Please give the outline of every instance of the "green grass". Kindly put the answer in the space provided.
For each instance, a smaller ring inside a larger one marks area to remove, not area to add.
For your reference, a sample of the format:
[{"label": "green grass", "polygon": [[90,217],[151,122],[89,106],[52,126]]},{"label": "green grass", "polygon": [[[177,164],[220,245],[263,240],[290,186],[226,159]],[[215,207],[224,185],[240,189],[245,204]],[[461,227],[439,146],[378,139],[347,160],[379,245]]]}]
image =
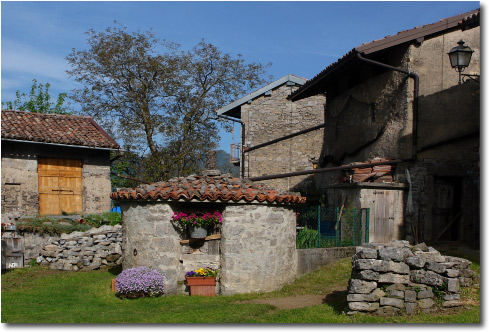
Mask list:
[{"label": "green grass", "polygon": [[[2,275],[2,323],[349,323],[480,323],[479,294],[474,294],[476,301],[466,309],[457,309],[438,314],[423,314],[413,317],[393,317],[389,318],[366,315],[347,316],[343,311],[345,307],[346,289],[351,267],[350,258],[341,260],[307,275],[278,291],[262,294],[246,294],[231,296],[220,296],[213,298],[181,296],[170,296],[132,300],[123,300],[116,297],[110,288],[110,281],[118,271],[67,272],[50,270],[40,266],[12,270]],[[261,298],[276,298],[305,294],[325,294],[324,304],[289,310],[280,310],[270,305],[253,303],[241,303],[245,300]]]}]

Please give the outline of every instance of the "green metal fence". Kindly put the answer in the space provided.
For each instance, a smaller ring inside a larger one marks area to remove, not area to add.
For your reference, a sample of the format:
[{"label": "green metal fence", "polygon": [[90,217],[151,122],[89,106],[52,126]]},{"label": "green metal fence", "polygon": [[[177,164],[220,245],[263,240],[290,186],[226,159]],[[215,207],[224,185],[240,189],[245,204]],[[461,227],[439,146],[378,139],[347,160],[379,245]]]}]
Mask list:
[{"label": "green metal fence", "polygon": [[356,246],[369,242],[369,209],[343,208],[327,208],[319,206],[307,206],[298,208],[297,225],[297,243],[296,247],[300,249],[309,248],[320,248],[350,246]]}]

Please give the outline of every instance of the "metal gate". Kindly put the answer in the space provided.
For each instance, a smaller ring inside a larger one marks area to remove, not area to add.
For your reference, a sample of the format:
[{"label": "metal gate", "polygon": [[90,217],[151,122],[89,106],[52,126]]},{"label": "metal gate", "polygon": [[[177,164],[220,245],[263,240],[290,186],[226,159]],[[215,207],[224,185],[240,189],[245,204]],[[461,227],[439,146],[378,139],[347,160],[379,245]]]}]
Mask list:
[{"label": "metal gate", "polygon": [[369,242],[369,219],[370,209],[366,208],[361,209],[351,208],[329,208],[318,206],[306,206],[298,208],[297,213],[297,228],[296,247],[300,249],[309,248],[344,247],[345,246],[357,246]]}]

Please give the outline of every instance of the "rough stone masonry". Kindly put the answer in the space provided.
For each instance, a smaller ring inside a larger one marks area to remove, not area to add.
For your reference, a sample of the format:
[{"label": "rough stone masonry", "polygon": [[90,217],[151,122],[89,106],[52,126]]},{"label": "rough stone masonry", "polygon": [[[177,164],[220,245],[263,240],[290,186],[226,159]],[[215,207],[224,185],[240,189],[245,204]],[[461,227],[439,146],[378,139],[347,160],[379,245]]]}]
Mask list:
[{"label": "rough stone masonry", "polygon": [[471,286],[476,273],[468,268],[471,262],[461,258],[441,255],[438,251],[431,247],[427,247],[424,243],[412,247],[408,241],[401,241],[397,240],[389,243],[369,243],[356,248],[356,252],[352,259],[352,269],[351,278],[349,282],[347,300],[348,306],[347,315],[369,312],[384,315],[403,314],[414,314],[420,310],[424,312],[431,312],[441,308],[457,307],[464,304],[460,299],[460,286]]},{"label": "rough stone masonry", "polygon": [[88,270],[98,269],[103,266],[113,267],[122,264],[122,225],[109,226],[105,225],[85,232],[73,232],[69,234],[62,234],[60,239],[53,240],[48,244],[44,246],[40,252],[37,262],[42,265],[48,265],[50,269],[55,269],[71,271]]}]

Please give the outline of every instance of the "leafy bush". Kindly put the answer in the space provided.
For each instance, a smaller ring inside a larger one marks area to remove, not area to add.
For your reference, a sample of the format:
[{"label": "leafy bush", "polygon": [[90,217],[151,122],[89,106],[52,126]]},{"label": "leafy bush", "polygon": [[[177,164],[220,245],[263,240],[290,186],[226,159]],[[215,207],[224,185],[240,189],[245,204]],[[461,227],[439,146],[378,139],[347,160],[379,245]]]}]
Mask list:
[{"label": "leafy bush", "polygon": [[317,248],[318,246],[318,231],[312,229],[302,228],[297,235],[296,240],[296,247],[300,249],[313,248]]},{"label": "leafy bush", "polygon": [[67,218],[49,218],[46,217],[42,218],[27,218],[21,219],[17,222],[16,227],[17,231],[21,233],[25,232],[30,233],[45,234],[56,235],[54,234],[70,233],[74,231],[78,231],[83,232],[88,230],[92,227],[87,224],[80,223],[76,220],[71,219]]},{"label": "leafy bush", "polygon": [[76,231],[83,232],[95,227],[100,227],[101,225],[108,224],[112,226],[119,224],[121,221],[121,214],[117,212],[108,212],[101,214],[91,214],[78,219],[66,217],[67,218],[51,218],[47,217],[27,218],[20,219],[16,224],[16,228],[18,232],[23,232],[56,235],[54,234],[70,233]]},{"label": "leafy bush", "polygon": [[150,269],[147,267],[144,266],[125,270],[120,273],[116,279],[116,288],[118,292],[117,295],[122,298],[127,298],[131,299],[145,297],[155,297],[163,295],[164,291],[164,279],[162,274],[155,270]]},{"label": "leafy bush", "polygon": [[121,214],[118,212],[106,212],[108,213],[96,214],[90,214],[86,216],[83,216],[84,221],[90,225],[94,227],[100,227],[100,226],[105,224],[113,226],[121,223]]}]

